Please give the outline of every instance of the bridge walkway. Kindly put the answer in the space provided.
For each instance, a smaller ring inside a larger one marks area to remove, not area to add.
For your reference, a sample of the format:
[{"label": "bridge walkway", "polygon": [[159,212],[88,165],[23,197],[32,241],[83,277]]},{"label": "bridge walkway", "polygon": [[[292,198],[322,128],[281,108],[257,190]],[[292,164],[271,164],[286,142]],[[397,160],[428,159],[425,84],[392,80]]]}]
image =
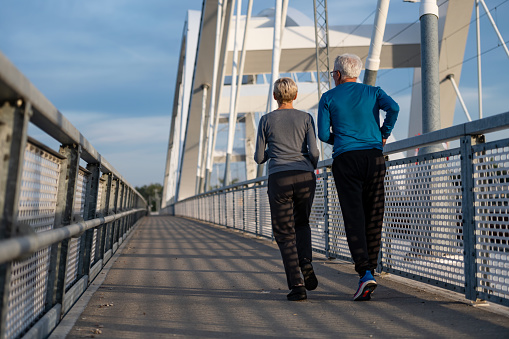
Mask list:
[{"label": "bridge walkway", "polygon": [[282,264],[276,244],[231,230],[182,218],[167,216],[150,216],[140,220],[121,250],[110,261],[105,272],[101,273],[49,338],[156,338],[179,337],[214,338],[331,338],[339,337],[374,338],[509,338],[509,312],[502,306],[470,306],[462,297],[451,292],[442,292],[389,275],[378,276],[379,286],[370,302],[355,302],[351,300],[358,280],[351,263],[327,260],[324,256],[315,256],[314,265],[319,281],[317,290],[309,292],[307,301],[292,302],[286,301],[286,282]]}]

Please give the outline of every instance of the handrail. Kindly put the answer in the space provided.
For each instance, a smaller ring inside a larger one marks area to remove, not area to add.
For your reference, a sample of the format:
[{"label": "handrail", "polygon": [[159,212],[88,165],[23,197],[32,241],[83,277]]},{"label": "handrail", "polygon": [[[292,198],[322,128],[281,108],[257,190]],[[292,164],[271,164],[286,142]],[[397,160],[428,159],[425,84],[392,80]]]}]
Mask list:
[{"label": "handrail", "polygon": [[112,222],[121,218],[139,212],[143,212],[147,210],[143,208],[127,211],[107,216],[76,223],[66,226],[25,236],[0,241],[0,264],[6,263],[48,247],[65,239],[81,234],[87,230],[104,224]]},{"label": "handrail", "polygon": [[[509,112],[506,112],[478,120],[458,125],[406,139],[398,141],[385,145],[383,152],[387,155],[401,152],[406,150],[454,140],[458,139],[466,135],[472,136],[504,130],[509,128]],[[228,191],[239,187],[257,183],[268,180],[268,176],[264,176],[258,178],[233,184],[208,191],[179,201],[177,202],[183,202],[189,200],[223,191]],[[332,166],[333,158],[323,160],[319,162],[317,168],[329,167]]]}]

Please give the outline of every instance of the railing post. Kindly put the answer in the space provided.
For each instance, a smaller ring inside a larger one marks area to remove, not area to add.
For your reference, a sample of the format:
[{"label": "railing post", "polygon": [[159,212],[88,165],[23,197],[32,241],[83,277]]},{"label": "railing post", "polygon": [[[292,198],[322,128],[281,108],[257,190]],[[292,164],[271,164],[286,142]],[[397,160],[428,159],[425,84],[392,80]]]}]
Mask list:
[{"label": "railing post", "polygon": [[[105,217],[109,215],[110,205],[110,199],[112,187],[112,173],[106,173],[102,175],[106,182],[103,188],[101,206],[101,217]],[[106,242],[108,238],[107,236],[108,232],[108,224],[105,224],[99,227],[100,232],[97,236],[98,239],[100,239],[100,246],[96,246],[96,248],[99,252],[98,260],[103,259],[107,248]]]},{"label": "railing post", "polygon": [[324,176],[323,181],[324,181],[323,185],[324,197],[324,222],[325,244],[325,254],[328,259],[330,256],[330,238],[329,225],[329,221],[328,188],[328,183],[329,173],[326,167],[323,170]]},{"label": "railing post", "polygon": [[475,215],[474,198],[473,187],[474,189],[473,166],[472,143],[472,136],[465,136],[460,139],[461,159],[462,204],[463,233],[464,255],[465,294],[466,299],[475,301],[477,299],[476,290],[477,281],[476,276],[476,251],[475,246],[476,242],[475,231],[475,223],[474,219]]},{"label": "railing post", "polygon": [[[111,214],[116,214],[117,212],[118,205],[119,189],[119,178],[118,180],[117,178],[113,180],[113,185],[112,189],[114,192],[114,199],[109,201],[113,204],[111,204]],[[117,221],[113,221],[111,224],[110,245],[111,251],[112,249],[112,254],[115,252],[113,247],[114,247],[115,242],[116,230]]]},{"label": "railing post", "polygon": [[[65,158],[62,163],[59,180],[54,227],[58,228],[72,224],[73,208],[75,199],[77,182],[78,178],[81,147],[80,145],[73,144],[71,145],[61,145],[60,152]],[[68,238],[59,243],[53,245],[51,249],[48,284],[48,288],[46,304],[47,311],[55,304],[62,304],[65,294],[65,288],[68,259],[68,247],[70,239]]]},{"label": "railing post", "polygon": [[[87,170],[91,172],[86,189],[86,194],[83,217],[85,221],[96,218],[97,202],[99,190],[100,174],[100,163],[89,163],[87,166]],[[78,269],[78,279],[89,274],[91,264],[95,258],[95,253],[91,253],[93,239],[94,229],[90,229],[85,232],[84,241],[84,245],[82,246],[83,260],[80,260],[80,266]]]},{"label": "railing post", "polygon": [[[120,198],[119,207],[117,212],[122,212],[124,209],[124,192],[125,186],[123,182],[119,181],[119,186]],[[117,230],[118,228],[117,240],[120,246],[120,240],[123,236],[123,225],[124,218],[117,220]]]},{"label": "railing post", "polygon": [[259,211],[258,200],[257,196],[258,196],[257,192],[256,183],[254,186],[255,194],[254,192],[255,208],[255,235],[258,236],[259,236],[259,217],[258,215]]},{"label": "railing post", "polygon": [[[0,193],[0,239],[4,239],[11,238],[16,232],[16,221],[18,213],[19,196],[20,192],[25,150],[27,139],[28,122],[32,113],[31,106],[28,102],[25,106],[20,100],[15,108],[6,102],[0,109],[0,187],[4,187]],[[11,274],[11,263],[0,264],[0,338],[5,337],[6,329],[6,318],[8,311],[9,290]]]}]

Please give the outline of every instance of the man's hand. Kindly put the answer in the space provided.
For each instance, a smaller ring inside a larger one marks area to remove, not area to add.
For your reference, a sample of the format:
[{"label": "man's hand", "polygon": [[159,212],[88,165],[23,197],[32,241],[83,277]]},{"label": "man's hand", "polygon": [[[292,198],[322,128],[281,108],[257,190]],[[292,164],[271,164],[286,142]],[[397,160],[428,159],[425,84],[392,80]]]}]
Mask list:
[{"label": "man's hand", "polygon": [[385,146],[387,139],[382,139],[382,143],[384,147]]}]

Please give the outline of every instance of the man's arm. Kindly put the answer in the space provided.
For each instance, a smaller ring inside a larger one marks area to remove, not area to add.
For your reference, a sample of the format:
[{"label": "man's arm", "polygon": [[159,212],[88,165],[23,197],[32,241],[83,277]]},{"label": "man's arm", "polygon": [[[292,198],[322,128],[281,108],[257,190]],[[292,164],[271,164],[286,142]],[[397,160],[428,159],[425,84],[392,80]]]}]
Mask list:
[{"label": "man's arm", "polygon": [[263,130],[263,122],[266,120],[262,118],[260,120],[257,133],[257,138],[254,156],[254,159],[256,163],[261,164],[267,161],[268,159],[268,155],[265,149],[266,145],[265,134]]},{"label": "man's arm", "polygon": [[318,111],[318,136],[321,141],[329,144],[334,146],[334,136],[331,132],[330,115],[329,109],[324,95],[323,94],[319,102]]},{"label": "man's arm", "polygon": [[[399,105],[388,95],[381,89],[379,89],[379,98],[378,96],[379,107],[386,112],[385,118],[383,124],[381,128],[382,138],[383,140],[388,138],[392,131],[396,123],[399,112]],[[382,143],[385,145],[385,142]]]}]

